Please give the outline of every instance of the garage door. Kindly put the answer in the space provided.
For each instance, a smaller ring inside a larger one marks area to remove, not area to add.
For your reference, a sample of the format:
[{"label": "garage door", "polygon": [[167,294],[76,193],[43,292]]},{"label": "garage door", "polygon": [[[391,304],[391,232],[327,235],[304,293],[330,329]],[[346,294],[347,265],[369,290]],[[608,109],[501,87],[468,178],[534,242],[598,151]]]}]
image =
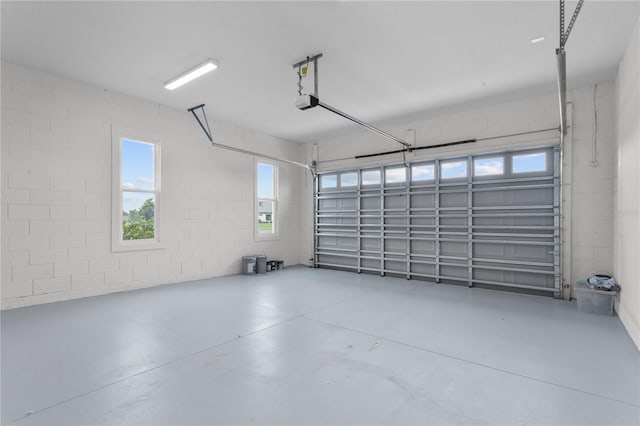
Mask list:
[{"label": "garage door", "polygon": [[557,147],[544,148],[458,157],[371,168],[320,173],[316,182],[315,201],[315,266],[463,285],[511,289],[560,296],[560,216],[559,151]]}]

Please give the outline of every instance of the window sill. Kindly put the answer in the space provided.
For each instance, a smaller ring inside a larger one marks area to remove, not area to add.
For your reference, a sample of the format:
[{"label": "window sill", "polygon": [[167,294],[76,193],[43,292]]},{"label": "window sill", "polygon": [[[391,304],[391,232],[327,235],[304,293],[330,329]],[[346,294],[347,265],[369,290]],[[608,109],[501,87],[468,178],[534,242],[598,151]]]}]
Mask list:
[{"label": "window sill", "polygon": [[280,240],[280,236],[277,234],[273,235],[254,235],[254,242],[271,241],[275,241]]},{"label": "window sill", "polygon": [[128,252],[132,251],[155,250],[159,250],[168,248],[165,244],[158,242],[150,242],[133,241],[131,242],[120,242],[112,245],[112,252]]}]

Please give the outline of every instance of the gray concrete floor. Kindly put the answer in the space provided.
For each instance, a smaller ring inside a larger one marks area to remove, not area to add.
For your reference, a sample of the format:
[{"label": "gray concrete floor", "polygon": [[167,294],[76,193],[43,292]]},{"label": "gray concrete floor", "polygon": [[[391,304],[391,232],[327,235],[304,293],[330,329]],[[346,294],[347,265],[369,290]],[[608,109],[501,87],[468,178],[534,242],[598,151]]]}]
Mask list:
[{"label": "gray concrete floor", "polygon": [[577,313],[576,304],[544,298],[334,271],[297,267],[253,277],[231,276],[2,312],[2,423],[15,425],[38,424],[398,424],[640,424],[640,356],[617,318]]}]

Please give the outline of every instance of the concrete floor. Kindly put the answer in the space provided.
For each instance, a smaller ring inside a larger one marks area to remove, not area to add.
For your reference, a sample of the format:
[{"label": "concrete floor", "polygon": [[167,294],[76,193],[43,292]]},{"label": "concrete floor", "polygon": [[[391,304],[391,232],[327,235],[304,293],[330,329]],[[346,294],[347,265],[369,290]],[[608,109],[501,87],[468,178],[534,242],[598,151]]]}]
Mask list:
[{"label": "concrete floor", "polygon": [[617,318],[577,313],[576,304],[544,298],[334,271],[298,267],[254,277],[232,276],[2,312],[2,424],[22,425],[31,424],[362,424],[635,424],[640,424],[640,356]]}]

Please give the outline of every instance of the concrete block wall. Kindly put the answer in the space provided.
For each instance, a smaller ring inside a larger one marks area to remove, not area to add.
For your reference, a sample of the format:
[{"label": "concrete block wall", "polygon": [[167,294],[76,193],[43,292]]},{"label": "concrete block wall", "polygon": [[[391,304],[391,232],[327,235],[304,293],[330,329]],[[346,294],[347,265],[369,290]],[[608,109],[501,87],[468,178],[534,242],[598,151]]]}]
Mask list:
[{"label": "concrete block wall", "polygon": [[[599,271],[613,272],[613,223],[614,133],[614,82],[602,82],[597,85],[595,102],[597,110],[597,167],[592,166],[593,105],[592,86],[573,89],[568,93],[573,113],[570,118],[571,130],[568,138],[563,165],[564,230],[563,237],[563,280],[566,285]],[[427,115],[404,121],[378,123],[379,127],[401,138],[407,129],[415,129],[416,146],[431,145],[454,141],[495,136],[557,127],[559,122],[557,94],[551,90],[548,94],[473,108],[459,107],[446,114]],[[358,167],[403,162],[400,154],[356,160],[356,155],[394,150],[401,146],[354,126],[352,131],[318,141],[318,156],[321,170],[340,170]],[[543,133],[482,141],[474,144],[418,151],[406,155],[408,161],[539,146],[547,146],[558,142],[559,134],[557,129]],[[303,242],[303,247],[312,247],[312,240]],[[312,148],[308,147],[307,158],[312,159]],[[303,226],[312,227],[311,222],[307,221]]]},{"label": "concrete block wall", "polygon": [[572,211],[571,232],[571,257],[572,283],[598,272],[613,274],[613,233],[615,156],[614,152],[615,142],[614,123],[615,85],[612,81],[597,84],[595,95],[595,102],[597,114],[597,124],[596,155],[593,156],[594,113],[593,108],[593,87],[587,87],[570,91],[573,105],[572,169],[571,203]]},{"label": "concrete block wall", "polygon": [[[3,309],[240,272],[241,255],[260,253],[284,260],[286,265],[300,263],[299,249],[304,170],[286,164],[279,164],[279,210],[282,227],[279,240],[255,242],[253,225],[254,157],[212,148],[194,119],[188,113],[90,85],[3,62],[1,78],[2,86],[2,277],[1,294]],[[157,135],[162,142],[162,201],[159,227],[165,249],[115,253],[111,249],[111,126],[120,126]],[[226,123],[213,121],[212,128],[218,142],[298,161],[304,157],[304,147]]]},{"label": "concrete block wall", "polygon": [[616,312],[640,350],[640,166],[640,19],[635,27],[619,67],[616,91],[616,143],[615,206],[615,228],[614,271],[622,289],[616,301]]}]

